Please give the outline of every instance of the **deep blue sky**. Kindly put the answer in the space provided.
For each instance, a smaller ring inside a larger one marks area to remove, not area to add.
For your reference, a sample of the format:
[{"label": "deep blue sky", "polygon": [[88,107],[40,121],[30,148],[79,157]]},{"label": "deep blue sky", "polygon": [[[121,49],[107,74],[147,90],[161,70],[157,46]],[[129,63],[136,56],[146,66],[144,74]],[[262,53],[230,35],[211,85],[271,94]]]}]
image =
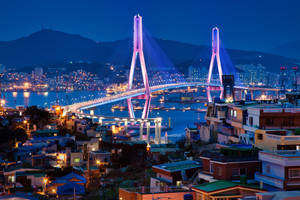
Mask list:
[{"label": "deep blue sky", "polygon": [[298,0],[138,0],[27,0],[0,0],[0,40],[10,40],[18,38],[39,30],[42,26],[61,31],[78,34],[99,41],[108,41],[121,39],[131,36],[133,14],[140,13],[144,19],[144,24],[153,36],[161,38],[180,41],[197,44],[210,44],[210,31],[213,26],[218,26],[221,30],[221,35],[223,42],[227,48],[232,48],[256,50],[267,50],[289,41],[300,40],[300,1]]}]

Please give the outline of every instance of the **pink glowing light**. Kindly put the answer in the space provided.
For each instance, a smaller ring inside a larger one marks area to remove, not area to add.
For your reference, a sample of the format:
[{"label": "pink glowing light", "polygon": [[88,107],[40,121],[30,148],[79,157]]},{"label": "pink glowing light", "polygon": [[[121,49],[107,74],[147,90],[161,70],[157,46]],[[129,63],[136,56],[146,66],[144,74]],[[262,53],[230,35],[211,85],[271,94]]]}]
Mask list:
[{"label": "pink glowing light", "polygon": [[[151,94],[149,85],[147,72],[145,62],[143,50],[143,39],[142,22],[142,18],[140,15],[136,15],[135,17],[134,15],[134,32],[133,39],[134,37],[133,46],[133,53],[129,75],[128,90],[132,90],[133,79],[136,62],[137,56],[139,57],[142,71],[142,75],[145,89],[145,98],[146,100],[142,116],[143,119],[148,117],[150,106]],[[127,101],[128,105],[129,115],[131,118],[135,117],[131,100],[131,98],[128,98]]]},{"label": "pink glowing light", "polygon": [[[222,69],[219,52],[220,45],[219,34],[219,29],[216,27],[215,26],[212,30],[212,54],[209,69],[208,77],[207,81],[208,85],[211,83],[212,69],[213,71],[214,61],[216,57],[218,69],[220,82],[222,86],[222,76],[223,74]],[[221,90],[220,99],[223,95],[223,89],[221,86]],[[208,98],[209,102],[211,102],[211,98]]]}]

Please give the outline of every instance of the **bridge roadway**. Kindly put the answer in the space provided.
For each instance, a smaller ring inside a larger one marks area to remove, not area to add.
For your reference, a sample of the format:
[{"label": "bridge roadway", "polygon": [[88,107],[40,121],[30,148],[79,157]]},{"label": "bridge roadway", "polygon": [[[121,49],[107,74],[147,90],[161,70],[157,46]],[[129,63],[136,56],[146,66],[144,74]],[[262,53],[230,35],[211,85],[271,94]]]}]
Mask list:
[{"label": "bridge roadway", "polygon": [[[63,106],[64,111],[71,112],[79,112],[77,111],[88,109],[106,104],[115,102],[142,95],[145,93],[145,88],[140,88],[142,89],[135,89],[131,90],[118,94],[110,96],[101,97],[96,99],[91,100],[72,104],[71,105]],[[196,86],[207,86],[209,85],[207,83],[199,82],[185,82],[181,83],[178,83],[168,84],[153,86],[150,87],[151,92],[168,89],[174,89],[183,87]],[[253,90],[266,91],[273,91],[278,92],[279,90],[280,89],[272,88],[248,87],[240,86],[235,86],[235,89],[246,90],[250,90],[255,91]],[[220,85],[216,84],[211,84],[208,86],[214,87],[220,87]]]}]

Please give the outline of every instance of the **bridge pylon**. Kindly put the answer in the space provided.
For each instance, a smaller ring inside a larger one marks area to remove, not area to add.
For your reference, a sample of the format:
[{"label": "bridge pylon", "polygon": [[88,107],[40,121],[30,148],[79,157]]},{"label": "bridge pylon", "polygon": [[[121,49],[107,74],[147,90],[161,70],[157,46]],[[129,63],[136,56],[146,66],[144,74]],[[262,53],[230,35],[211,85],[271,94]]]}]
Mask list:
[{"label": "bridge pylon", "polygon": [[[135,68],[136,64],[137,56],[139,57],[142,73],[143,81],[145,89],[145,100],[146,98],[145,104],[142,115],[143,120],[144,119],[148,117],[150,107],[151,95],[146,67],[143,50],[143,38],[142,21],[142,17],[139,15],[135,15],[134,18],[134,22],[133,43],[133,53],[129,75],[128,90],[132,89],[134,73]],[[128,98],[127,101],[129,113],[130,118],[135,118],[135,116],[132,103],[131,98]]]},{"label": "bridge pylon", "polygon": [[[222,75],[223,75],[222,68],[219,51],[220,49],[219,31],[220,30],[216,27],[215,26],[212,30],[212,54],[209,69],[207,81],[208,86],[209,86],[211,82],[211,78],[214,64],[215,59],[217,60],[217,64],[219,76],[219,78],[221,86],[221,90],[220,99],[223,95],[223,91],[222,84],[223,86]],[[211,102],[211,98],[209,98],[209,102]]]}]

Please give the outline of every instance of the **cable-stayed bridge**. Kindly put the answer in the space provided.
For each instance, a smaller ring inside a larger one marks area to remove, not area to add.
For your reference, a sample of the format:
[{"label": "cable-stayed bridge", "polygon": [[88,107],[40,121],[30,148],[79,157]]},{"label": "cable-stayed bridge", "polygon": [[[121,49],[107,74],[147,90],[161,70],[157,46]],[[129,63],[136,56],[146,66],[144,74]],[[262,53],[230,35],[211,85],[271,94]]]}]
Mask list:
[{"label": "cable-stayed bridge", "polygon": [[[223,95],[223,87],[222,76],[223,74],[219,51],[220,49],[219,30],[217,27],[213,28],[212,33],[212,53],[207,82],[184,82],[164,84],[157,85],[153,86],[149,86],[149,83],[146,65],[143,50],[143,40],[142,19],[143,18],[139,15],[134,16],[133,48],[133,52],[129,76],[128,86],[128,90],[122,93],[110,96],[106,96],[100,98],[64,106],[63,108],[65,112],[69,112],[80,113],[82,110],[89,109],[106,104],[115,102],[123,100],[127,100],[128,107],[129,113],[129,118],[136,118],[134,113],[133,106],[130,100],[134,97],[140,96],[145,99],[145,105],[142,114],[141,119],[147,119],[149,114],[151,97],[151,93],[161,90],[172,89],[193,86],[203,86],[207,87],[207,91],[211,88],[213,88],[221,91],[220,96],[221,98]],[[136,66],[137,58],[139,58],[141,69],[144,88],[137,89],[133,89],[134,74]],[[257,90],[262,92],[271,91],[278,92],[280,89],[272,88],[251,87],[237,86],[235,84],[234,89],[237,90],[246,90],[252,92]],[[215,58],[217,61],[219,76],[219,84],[215,84],[211,82],[211,80],[214,62]],[[211,97],[208,93],[208,101],[211,102]]]}]

